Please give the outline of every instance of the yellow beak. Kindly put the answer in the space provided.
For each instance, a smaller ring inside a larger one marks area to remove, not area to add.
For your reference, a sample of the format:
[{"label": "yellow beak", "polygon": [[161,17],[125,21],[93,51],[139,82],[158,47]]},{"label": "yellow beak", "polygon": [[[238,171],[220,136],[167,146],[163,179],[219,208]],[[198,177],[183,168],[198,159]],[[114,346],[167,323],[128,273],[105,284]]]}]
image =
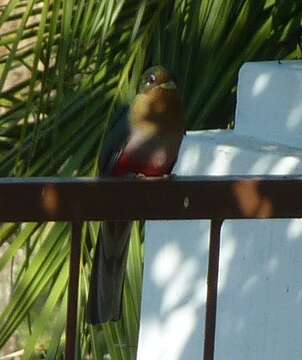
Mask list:
[{"label": "yellow beak", "polygon": [[171,80],[171,81],[166,82],[159,85],[159,87],[167,90],[174,90],[176,89],[176,85],[174,81]]}]

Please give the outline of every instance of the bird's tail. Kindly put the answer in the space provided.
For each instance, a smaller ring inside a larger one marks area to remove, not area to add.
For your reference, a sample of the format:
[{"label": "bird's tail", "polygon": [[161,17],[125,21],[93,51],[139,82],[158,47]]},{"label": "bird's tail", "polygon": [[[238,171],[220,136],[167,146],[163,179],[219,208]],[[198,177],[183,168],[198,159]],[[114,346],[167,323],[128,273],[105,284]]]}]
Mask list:
[{"label": "bird's tail", "polygon": [[132,223],[124,221],[103,222],[99,236],[94,257],[90,283],[90,286],[87,309],[87,322],[93,324],[103,323],[112,320],[119,320],[121,316],[122,301],[123,287],[127,262],[128,247]]}]

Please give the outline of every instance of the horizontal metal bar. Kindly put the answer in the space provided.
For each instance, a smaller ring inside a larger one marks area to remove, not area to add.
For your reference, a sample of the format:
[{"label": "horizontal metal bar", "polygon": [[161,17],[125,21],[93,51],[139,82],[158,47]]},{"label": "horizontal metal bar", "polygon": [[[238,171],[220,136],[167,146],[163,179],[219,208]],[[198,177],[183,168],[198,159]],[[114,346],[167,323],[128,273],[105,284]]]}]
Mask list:
[{"label": "horizontal metal bar", "polygon": [[221,219],[230,218],[285,218],[302,217],[302,177],[288,176],[265,176],[257,177],[253,176],[235,177],[224,176],[178,177],[174,176],[168,179],[158,178],[139,179],[135,178],[28,178],[24,179],[12,178],[0,179],[0,221],[75,221],[94,220],[165,219],[204,219],[217,218]]}]

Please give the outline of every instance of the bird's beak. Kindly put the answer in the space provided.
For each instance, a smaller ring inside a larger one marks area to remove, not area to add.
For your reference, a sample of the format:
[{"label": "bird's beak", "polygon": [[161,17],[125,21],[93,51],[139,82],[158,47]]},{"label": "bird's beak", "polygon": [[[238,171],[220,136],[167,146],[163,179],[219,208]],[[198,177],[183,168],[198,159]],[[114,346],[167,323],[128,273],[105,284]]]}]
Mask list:
[{"label": "bird's beak", "polygon": [[176,85],[174,81],[171,80],[171,81],[166,82],[159,85],[159,87],[167,90],[174,90],[176,89]]}]

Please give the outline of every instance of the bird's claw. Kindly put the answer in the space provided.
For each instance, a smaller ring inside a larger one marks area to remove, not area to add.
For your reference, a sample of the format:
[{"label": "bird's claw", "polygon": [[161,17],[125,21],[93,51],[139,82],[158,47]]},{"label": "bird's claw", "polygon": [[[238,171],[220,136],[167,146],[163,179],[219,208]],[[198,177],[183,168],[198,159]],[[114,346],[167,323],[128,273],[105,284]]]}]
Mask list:
[{"label": "bird's claw", "polygon": [[170,173],[172,174],[164,174],[160,176],[148,176],[142,173],[138,173],[130,172],[132,173],[128,173],[127,176],[129,178],[133,178],[149,180],[168,180],[175,177],[177,175]]}]

